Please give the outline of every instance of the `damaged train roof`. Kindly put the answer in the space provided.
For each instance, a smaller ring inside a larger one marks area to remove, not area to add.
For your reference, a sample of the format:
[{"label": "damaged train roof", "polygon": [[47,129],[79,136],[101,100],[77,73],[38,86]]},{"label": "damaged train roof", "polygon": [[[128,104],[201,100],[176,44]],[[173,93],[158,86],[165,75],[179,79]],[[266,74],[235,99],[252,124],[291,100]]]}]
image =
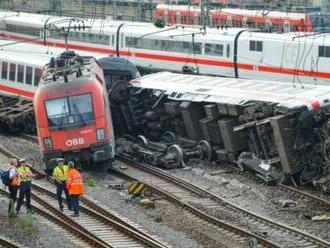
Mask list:
[{"label": "damaged train roof", "polygon": [[250,80],[226,78],[207,76],[180,74],[165,72],[160,72],[132,80],[131,82],[134,87],[152,89],[162,91],[160,92],[155,91],[155,94],[167,94],[169,99],[183,101],[206,102],[213,102],[226,104],[243,105],[256,101],[273,103],[280,107],[291,109],[306,107],[310,110],[316,110],[322,107],[330,105],[330,86],[320,85],[307,85],[295,84],[287,82],[273,82],[257,80]]}]

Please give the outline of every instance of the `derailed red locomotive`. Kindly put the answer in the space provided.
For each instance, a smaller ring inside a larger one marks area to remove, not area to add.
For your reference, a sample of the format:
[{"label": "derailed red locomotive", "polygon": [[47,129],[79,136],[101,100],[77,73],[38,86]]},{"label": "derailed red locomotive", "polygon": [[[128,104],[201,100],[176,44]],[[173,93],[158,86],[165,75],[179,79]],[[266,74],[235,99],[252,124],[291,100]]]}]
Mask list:
[{"label": "derailed red locomotive", "polygon": [[52,171],[54,164],[54,158],[63,157],[67,160],[74,160],[82,166],[97,162],[106,162],[111,161],[114,157],[114,134],[112,126],[111,113],[103,72],[100,64],[92,57],[83,57],[78,55],[71,51],[66,51],[57,58],[52,58],[50,62],[45,66],[39,88],[36,92],[34,98],[34,108],[38,134],[39,144],[46,166],[46,171]]}]

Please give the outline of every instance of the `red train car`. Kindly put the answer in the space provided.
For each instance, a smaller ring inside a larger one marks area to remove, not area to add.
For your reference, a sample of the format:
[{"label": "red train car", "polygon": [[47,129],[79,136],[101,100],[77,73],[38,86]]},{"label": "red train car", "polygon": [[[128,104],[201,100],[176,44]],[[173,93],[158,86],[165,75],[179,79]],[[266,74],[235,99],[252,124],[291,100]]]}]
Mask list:
[{"label": "red train car", "polygon": [[61,54],[57,59],[51,59],[50,63],[46,65],[39,87],[34,96],[34,104],[36,121],[40,148],[45,162],[47,171],[52,171],[54,164],[54,158],[63,157],[67,160],[74,160],[82,166],[93,164],[96,162],[111,161],[114,157],[114,135],[112,124],[110,108],[102,69],[99,63],[93,57],[81,57],[72,52],[66,52]]},{"label": "red train car", "polygon": [[202,13],[201,8],[197,6],[177,5],[172,5],[158,4],[154,13],[154,20],[163,20],[168,24],[200,25],[207,23],[214,27],[219,26],[246,27],[257,28],[269,27],[276,31],[285,30],[307,32],[316,31],[313,27],[321,26],[314,23],[311,15],[303,13],[291,13],[276,11],[252,10],[233,8],[224,8],[220,10],[210,10],[208,14],[208,20],[202,20],[201,17],[206,15],[207,11],[205,8]]}]

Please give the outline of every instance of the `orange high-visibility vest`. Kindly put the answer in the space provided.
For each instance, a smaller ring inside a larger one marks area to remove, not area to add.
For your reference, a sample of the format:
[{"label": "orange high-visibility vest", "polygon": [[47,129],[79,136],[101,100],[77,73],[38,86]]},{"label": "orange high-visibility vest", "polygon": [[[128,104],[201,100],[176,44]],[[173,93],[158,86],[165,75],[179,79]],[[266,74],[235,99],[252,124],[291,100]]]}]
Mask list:
[{"label": "orange high-visibility vest", "polygon": [[80,195],[84,194],[84,190],[83,181],[82,177],[78,170],[74,169],[69,169],[68,174],[68,176],[66,186],[70,195]]},{"label": "orange high-visibility vest", "polygon": [[[20,184],[20,179],[18,175],[14,176],[10,181],[10,185],[13,186],[19,186]],[[17,171],[17,170],[15,167],[14,169]],[[13,168],[14,167],[10,168],[13,169]]]}]

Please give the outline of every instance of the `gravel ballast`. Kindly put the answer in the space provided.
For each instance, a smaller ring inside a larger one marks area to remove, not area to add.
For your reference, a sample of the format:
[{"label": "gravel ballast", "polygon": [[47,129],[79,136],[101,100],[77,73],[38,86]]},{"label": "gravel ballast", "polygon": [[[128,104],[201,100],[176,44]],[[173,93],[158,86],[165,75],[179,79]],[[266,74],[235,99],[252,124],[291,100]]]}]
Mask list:
[{"label": "gravel ballast", "polygon": [[[329,214],[329,211],[321,208],[315,204],[315,202],[304,199],[298,199],[286,192],[277,188],[276,186],[270,186],[265,184],[259,180],[249,177],[243,174],[239,174],[225,166],[200,165],[189,170],[178,169],[169,171],[172,174],[203,187],[237,205],[265,217],[270,218],[279,222],[305,231],[314,235],[330,241],[330,223],[327,221],[322,221],[316,222],[311,220],[312,216],[324,214]],[[283,207],[283,202],[291,202],[295,205],[292,207]],[[218,175],[215,171],[219,171]]]},{"label": "gravel ballast", "polygon": [[[151,209],[146,210],[138,206],[133,206],[125,201],[126,199],[126,194],[120,191],[107,189],[108,183],[111,178],[110,174],[105,177],[103,173],[99,175],[95,172],[84,173],[85,181],[85,187],[87,196],[102,203],[123,216],[141,226],[151,234],[161,237],[165,242],[173,247],[195,248],[202,247],[199,243],[199,241],[192,239],[183,232],[167,226],[162,223],[157,222],[157,216],[148,215],[151,211]],[[14,152],[21,157],[25,157],[35,168],[43,170],[44,169],[39,150],[38,145],[33,142],[20,138],[0,134],[0,145]],[[88,187],[87,181],[91,176],[97,180],[95,187]]]},{"label": "gravel ballast", "polygon": [[[329,231],[330,223],[325,221],[315,222],[311,221],[311,217],[322,213],[329,214],[327,211],[321,209],[312,202],[309,202],[305,199],[296,199],[288,193],[241,174],[236,173],[232,170],[220,165],[196,165],[190,170],[184,170],[180,169],[168,171],[171,173],[188,181],[201,186],[225,198],[229,201],[258,214],[263,216],[305,231],[330,241],[330,235]],[[180,216],[177,209],[173,209],[173,205],[169,204],[164,200],[159,202],[155,209],[145,209],[137,205],[133,206],[129,203],[125,202],[127,196],[125,192],[108,189],[108,182],[114,179],[109,175],[105,176],[101,174],[88,172],[90,173],[84,173],[86,178],[93,176],[97,182],[94,187],[86,187],[87,195],[116,211],[127,218],[144,227],[149,233],[154,234],[162,238],[166,242],[174,247],[205,247],[206,239],[213,240],[206,236],[204,231],[194,232],[194,225],[188,221],[184,222],[184,226],[179,224],[184,220],[175,217]],[[37,144],[18,138],[8,137],[0,135],[0,144],[5,146],[9,149],[14,151],[20,156],[26,157],[36,168],[43,168]],[[292,201],[296,204],[291,208],[281,206],[281,202]],[[220,247],[216,239],[216,244],[211,242],[209,247]],[[213,176],[210,172],[221,171]]]}]

